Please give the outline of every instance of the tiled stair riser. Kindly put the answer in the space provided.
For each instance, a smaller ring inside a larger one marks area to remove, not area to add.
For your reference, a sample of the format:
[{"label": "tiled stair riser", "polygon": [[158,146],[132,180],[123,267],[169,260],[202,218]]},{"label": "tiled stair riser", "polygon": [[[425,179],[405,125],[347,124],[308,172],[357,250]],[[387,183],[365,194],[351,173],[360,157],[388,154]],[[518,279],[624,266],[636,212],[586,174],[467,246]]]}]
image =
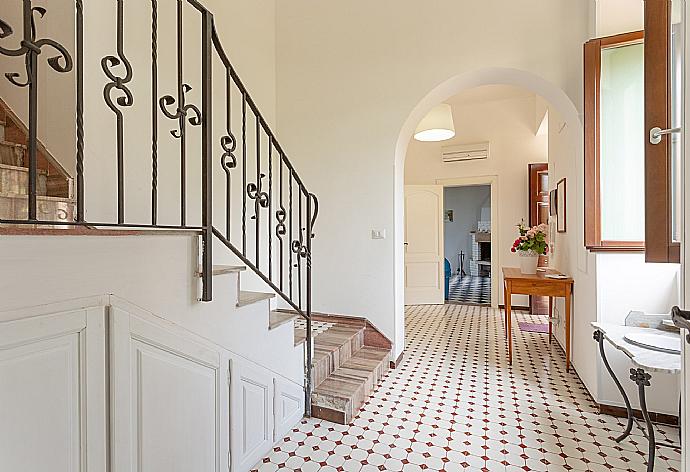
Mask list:
[{"label": "tiled stair riser", "polygon": [[[37,196],[37,219],[44,221],[74,221],[74,205],[71,200],[62,198],[55,197]],[[14,196],[0,195],[0,219],[15,220],[24,220],[28,218],[28,196]],[[55,225],[58,227],[67,227],[65,226]]]},{"label": "tiled stair riser", "polygon": [[[28,195],[29,172],[27,168],[8,165],[4,164],[0,164],[0,194],[9,195]],[[37,174],[37,195],[46,195],[47,191],[47,173],[40,171]]]},{"label": "tiled stair riser", "polygon": [[8,142],[4,142],[4,140],[0,140],[0,164],[4,164],[14,166],[22,166],[24,159],[25,146]]},{"label": "tiled stair riser", "polygon": [[360,350],[364,344],[364,329],[360,329],[340,326],[334,326],[327,331],[319,335],[316,339],[314,350],[314,361],[312,371],[313,387],[317,387],[337,369],[350,359],[354,353]]},{"label": "tiled stair riser", "polygon": [[326,411],[330,420],[348,424],[372,393],[389,368],[389,351],[384,349],[364,347],[338,369],[316,389],[312,397],[313,404],[317,406],[320,411]]}]

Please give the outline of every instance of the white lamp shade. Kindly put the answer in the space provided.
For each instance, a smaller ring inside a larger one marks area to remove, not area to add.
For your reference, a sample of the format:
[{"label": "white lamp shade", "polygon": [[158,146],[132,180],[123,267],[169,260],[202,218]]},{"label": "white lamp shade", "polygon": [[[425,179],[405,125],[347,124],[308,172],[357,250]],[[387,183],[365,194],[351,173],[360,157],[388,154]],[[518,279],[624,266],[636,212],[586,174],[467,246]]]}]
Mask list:
[{"label": "white lamp shade", "polygon": [[455,136],[455,131],[451,106],[447,104],[443,103],[433,108],[424,118],[419,124],[415,132],[414,138],[419,141],[429,142],[449,140]]}]

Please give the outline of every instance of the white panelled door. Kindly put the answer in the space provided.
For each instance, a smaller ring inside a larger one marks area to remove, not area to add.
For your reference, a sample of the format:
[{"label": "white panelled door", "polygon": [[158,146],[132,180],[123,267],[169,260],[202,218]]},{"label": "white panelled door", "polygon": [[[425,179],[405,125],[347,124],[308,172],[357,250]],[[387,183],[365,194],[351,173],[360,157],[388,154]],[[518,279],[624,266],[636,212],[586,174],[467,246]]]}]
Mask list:
[{"label": "white panelled door", "polygon": [[409,305],[420,304],[444,304],[444,260],[443,237],[443,187],[439,185],[407,185],[405,191],[405,304]]},{"label": "white panelled door", "polygon": [[103,307],[33,317],[17,321],[0,323],[0,471],[45,472],[76,472],[106,470],[105,349],[105,312]]},{"label": "white panelled door", "polygon": [[228,471],[229,449],[229,400],[228,357],[220,350],[192,341],[178,328],[150,323],[115,306],[111,311],[111,391],[112,423],[112,470],[120,472],[139,472],[162,471],[170,472],[209,471]]}]

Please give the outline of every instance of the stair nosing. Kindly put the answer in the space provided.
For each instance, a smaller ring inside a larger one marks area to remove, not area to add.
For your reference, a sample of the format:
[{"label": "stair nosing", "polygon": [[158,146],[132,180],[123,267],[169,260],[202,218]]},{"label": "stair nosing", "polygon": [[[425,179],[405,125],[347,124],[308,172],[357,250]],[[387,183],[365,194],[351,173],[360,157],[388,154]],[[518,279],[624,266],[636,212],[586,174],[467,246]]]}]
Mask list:
[{"label": "stair nosing", "polygon": [[[294,314],[286,313],[280,310],[272,310],[269,314],[269,330],[275,329],[294,320],[300,316],[298,314]],[[276,315],[281,315],[281,319],[276,322],[272,322],[271,317]]]},{"label": "stair nosing", "polygon": [[[238,296],[238,300],[236,304],[238,308],[246,306],[266,300],[270,300],[270,299],[275,297],[274,293],[259,292],[253,291],[246,291],[240,290]],[[245,298],[243,301],[243,295],[246,297],[248,293],[253,295],[249,297],[251,298]]]},{"label": "stair nosing", "polygon": [[[212,267],[212,276],[223,275],[233,273],[238,273],[246,270],[246,266],[239,266],[221,265],[217,265]],[[203,272],[201,268],[195,272],[198,277],[203,277]]]}]

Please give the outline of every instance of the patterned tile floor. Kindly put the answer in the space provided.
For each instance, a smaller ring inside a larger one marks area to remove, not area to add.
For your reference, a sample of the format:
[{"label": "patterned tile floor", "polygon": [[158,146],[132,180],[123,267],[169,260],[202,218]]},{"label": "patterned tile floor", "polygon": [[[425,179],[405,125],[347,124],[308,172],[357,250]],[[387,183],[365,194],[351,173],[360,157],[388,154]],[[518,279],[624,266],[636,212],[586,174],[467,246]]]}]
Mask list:
[{"label": "patterned tile floor", "polygon": [[448,300],[452,302],[468,304],[483,304],[487,305],[491,303],[491,278],[489,277],[464,275],[464,276],[455,275],[450,278],[449,289],[449,295]]},{"label": "patterned tile floor", "polygon": [[[598,472],[645,471],[645,440],[637,428],[630,439],[618,444],[611,438],[623,430],[623,422],[616,418],[598,414],[587,392],[575,374],[566,374],[562,351],[554,345],[550,346],[544,334],[515,331],[515,359],[512,368],[506,364],[502,318],[500,311],[478,306],[447,305],[408,307],[406,357],[402,365],[389,373],[350,426],[342,426],[319,420],[303,420],[254,470],[262,471],[416,471],[425,470],[501,472],[506,471],[589,471]],[[679,451],[659,449],[655,472],[680,471]],[[666,439],[677,440],[677,429],[664,428]],[[524,315],[521,320],[535,322],[537,317]]]}]

